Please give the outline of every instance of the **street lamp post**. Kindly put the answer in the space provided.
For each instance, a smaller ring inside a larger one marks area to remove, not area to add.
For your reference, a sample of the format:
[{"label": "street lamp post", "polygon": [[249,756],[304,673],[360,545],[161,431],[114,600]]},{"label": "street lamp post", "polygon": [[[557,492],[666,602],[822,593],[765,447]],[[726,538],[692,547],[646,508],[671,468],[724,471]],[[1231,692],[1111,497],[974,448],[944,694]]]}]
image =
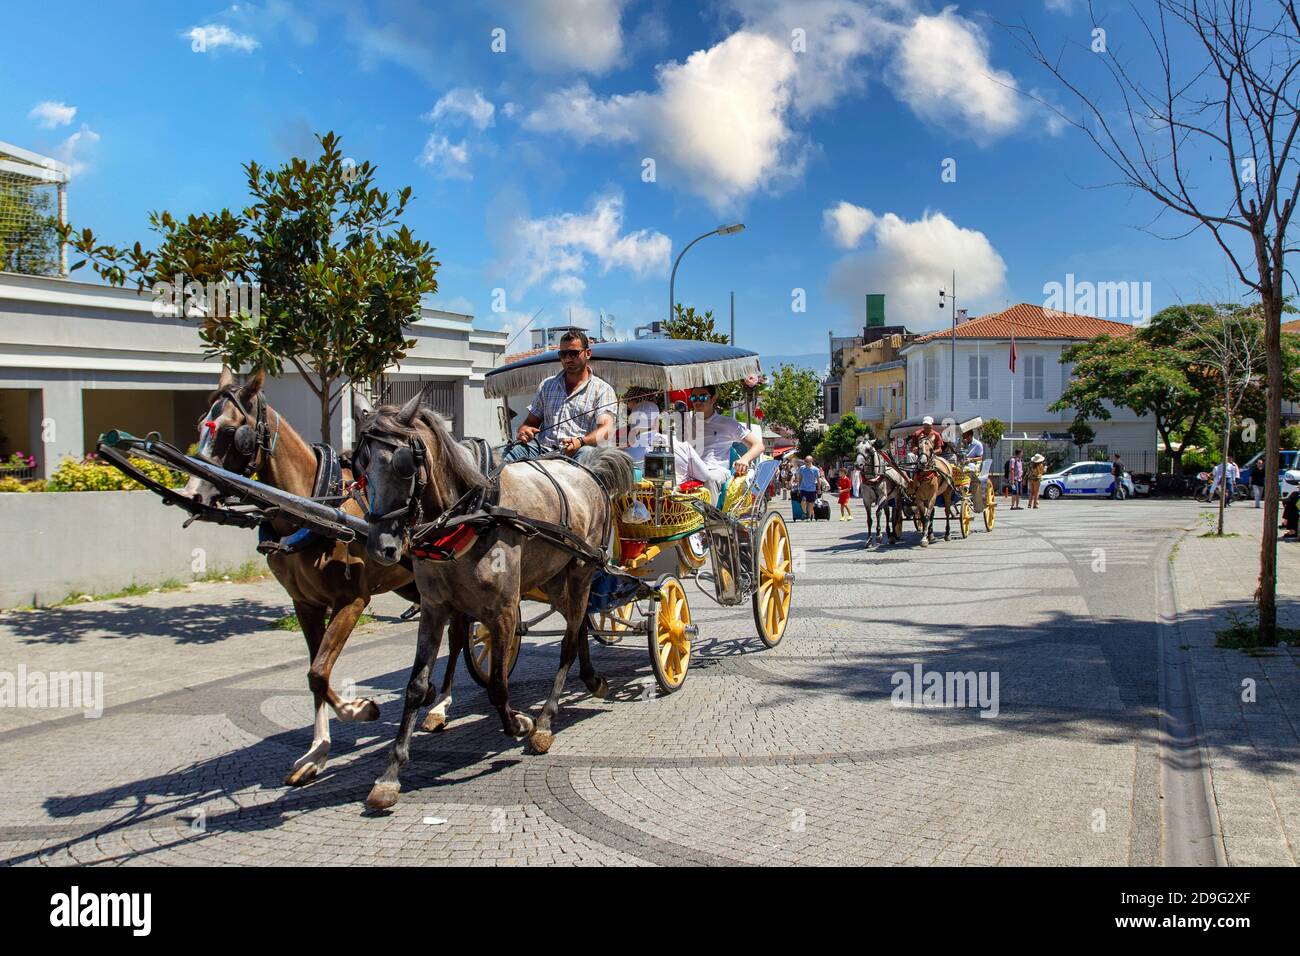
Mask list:
[{"label": "street lamp post", "polygon": [[699,236],[694,239],[683,248],[676,258],[670,276],[670,298],[668,320],[672,321],[675,302],[675,277],[678,266],[682,258],[691,247],[703,239],[713,235],[727,235],[737,233],[745,229],[745,225],[741,222],[723,226]]}]

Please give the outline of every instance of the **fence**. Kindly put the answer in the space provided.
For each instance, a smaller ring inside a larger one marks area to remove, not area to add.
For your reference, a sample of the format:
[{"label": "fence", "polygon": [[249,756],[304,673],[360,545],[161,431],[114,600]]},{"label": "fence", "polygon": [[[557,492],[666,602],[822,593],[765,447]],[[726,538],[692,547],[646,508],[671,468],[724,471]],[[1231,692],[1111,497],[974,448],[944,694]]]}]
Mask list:
[{"label": "fence", "polygon": [[[1024,450],[1026,460],[1037,453],[1042,453],[1047,460],[1047,468],[1050,473],[1080,462],[1097,461],[1112,461],[1115,454],[1119,454],[1125,471],[1129,473],[1156,473],[1163,457],[1156,449],[1129,449],[1099,445],[1086,446],[1082,449],[1071,444],[1030,440],[1015,442],[1015,450]],[[993,453],[993,473],[1001,473],[1007,459],[1013,453],[1009,442],[1000,442]]]},{"label": "fence", "polygon": [[456,383],[421,379],[391,379],[384,377],[378,384],[376,391],[380,403],[402,405],[418,394],[423,394],[422,404],[430,408],[450,421],[454,421],[456,414],[455,402],[456,396]]}]

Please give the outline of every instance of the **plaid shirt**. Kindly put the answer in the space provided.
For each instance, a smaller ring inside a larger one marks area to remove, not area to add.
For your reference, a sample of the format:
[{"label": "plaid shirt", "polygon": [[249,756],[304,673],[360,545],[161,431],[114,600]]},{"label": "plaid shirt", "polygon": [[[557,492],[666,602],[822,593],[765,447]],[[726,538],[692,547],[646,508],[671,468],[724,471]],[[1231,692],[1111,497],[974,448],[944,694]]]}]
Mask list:
[{"label": "plaid shirt", "polygon": [[592,374],[570,394],[565,379],[565,373],[561,372],[546,379],[541,383],[528,411],[542,420],[538,440],[544,452],[557,450],[562,439],[573,437],[580,438],[595,429],[599,417],[605,415],[617,419],[617,398],[613,389],[607,382]]}]

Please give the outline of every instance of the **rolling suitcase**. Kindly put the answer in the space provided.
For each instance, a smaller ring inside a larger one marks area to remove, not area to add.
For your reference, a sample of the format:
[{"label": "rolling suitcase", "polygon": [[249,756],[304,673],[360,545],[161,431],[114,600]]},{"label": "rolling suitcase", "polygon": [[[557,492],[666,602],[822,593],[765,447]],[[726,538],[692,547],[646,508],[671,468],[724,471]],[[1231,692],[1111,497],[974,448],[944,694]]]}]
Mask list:
[{"label": "rolling suitcase", "polygon": [[828,502],[822,498],[818,498],[814,504],[814,516],[815,520],[822,521],[822,520],[829,521],[830,517],[830,507]]},{"label": "rolling suitcase", "polygon": [[796,496],[791,498],[792,510],[792,521],[802,521],[805,516],[801,500]]}]

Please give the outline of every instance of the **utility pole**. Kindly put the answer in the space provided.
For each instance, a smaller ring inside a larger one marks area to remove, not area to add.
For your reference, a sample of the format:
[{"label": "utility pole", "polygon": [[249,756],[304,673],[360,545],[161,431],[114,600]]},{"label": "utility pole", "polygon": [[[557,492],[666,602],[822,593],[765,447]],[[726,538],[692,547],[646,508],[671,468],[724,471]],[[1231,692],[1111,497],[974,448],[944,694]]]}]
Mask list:
[{"label": "utility pole", "polygon": [[734,291],[730,293],[730,332],[729,345],[735,346],[735,318]]},{"label": "utility pole", "polygon": [[956,412],[955,393],[956,328],[956,280],[954,271],[952,277],[952,293],[950,297],[942,288],[939,293],[940,298],[939,305],[941,311],[945,305],[945,298],[949,299],[948,303],[951,308],[951,337],[950,360],[950,411]]}]

